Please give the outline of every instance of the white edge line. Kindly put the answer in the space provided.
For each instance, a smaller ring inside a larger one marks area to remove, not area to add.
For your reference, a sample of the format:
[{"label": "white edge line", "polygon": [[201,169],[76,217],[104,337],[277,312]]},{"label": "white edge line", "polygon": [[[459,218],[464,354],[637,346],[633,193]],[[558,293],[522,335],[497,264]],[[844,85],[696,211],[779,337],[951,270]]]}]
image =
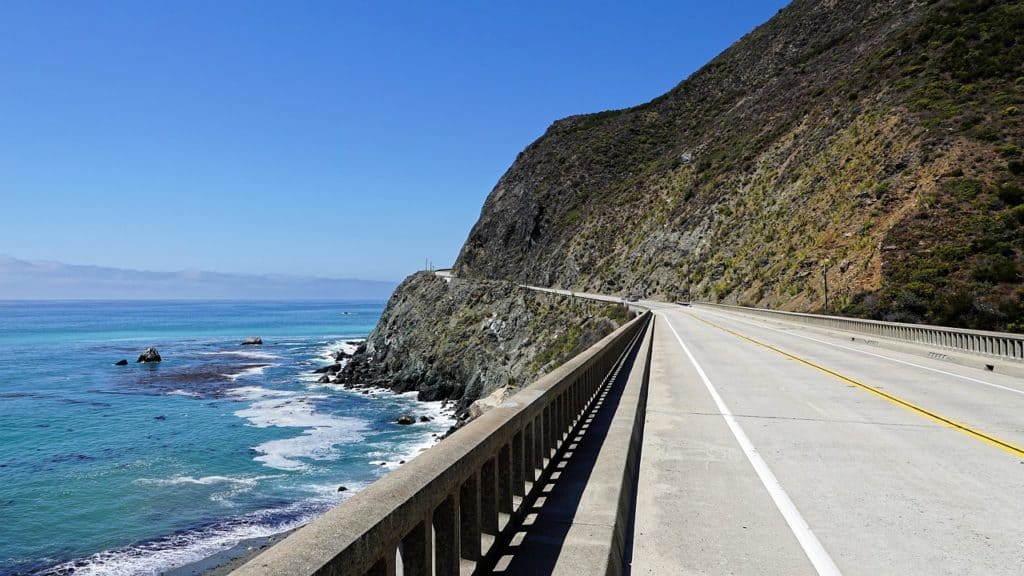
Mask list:
[{"label": "white edge line", "polygon": [[769,330],[798,337],[806,340],[878,358],[922,369],[1003,390],[1024,395],[1024,391],[959,374],[906,361],[891,357],[834,343],[799,334],[791,330],[781,330],[748,318],[739,318],[733,315],[718,314],[710,312],[714,315]]},{"label": "white edge line", "polygon": [[819,575],[841,576],[841,572],[815,535],[779,482],[744,432],[734,416],[722,399],[702,368],[665,315],[661,314],[700,377],[738,443],[766,489]]}]

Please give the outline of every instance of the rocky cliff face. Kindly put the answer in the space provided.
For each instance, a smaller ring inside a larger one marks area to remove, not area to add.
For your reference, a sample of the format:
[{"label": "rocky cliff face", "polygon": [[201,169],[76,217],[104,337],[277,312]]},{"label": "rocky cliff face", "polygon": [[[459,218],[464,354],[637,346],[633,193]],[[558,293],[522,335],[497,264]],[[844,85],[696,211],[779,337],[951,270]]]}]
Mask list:
[{"label": "rocky cliff face", "polygon": [[455,265],[457,275],[619,293],[642,292],[666,298],[695,298],[810,311],[821,310],[826,276],[832,297],[832,311],[882,318],[1024,331],[1024,293],[1020,285],[1024,235],[1024,161],[1020,147],[1024,137],[1024,4],[1017,2],[974,0],[797,0],[668,93],[638,107],[562,119],[522,152],[491,193]]},{"label": "rocky cliff face", "polygon": [[508,282],[441,278],[430,272],[421,272],[407,278],[392,295],[380,321],[363,346],[339,374],[338,382],[350,386],[384,386],[399,392],[417,390],[422,400],[455,399],[463,410],[477,399],[505,386],[516,388],[527,383],[588,347],[623,323],[627,317],[626,307],[583,302],[571,298],[528,291]]}]

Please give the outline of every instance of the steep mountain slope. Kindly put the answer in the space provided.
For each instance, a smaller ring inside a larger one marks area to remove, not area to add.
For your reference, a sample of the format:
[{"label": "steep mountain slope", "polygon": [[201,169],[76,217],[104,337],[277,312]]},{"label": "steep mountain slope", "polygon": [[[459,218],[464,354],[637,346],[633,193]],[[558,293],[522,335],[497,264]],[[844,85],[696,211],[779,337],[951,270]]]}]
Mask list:
[{"label": "steep mountain slope", "polygon": [[642,106],[562,119],[522,152],[493,190],[455,265],[459,275],[619,293],[642,292],[666,298],[708,299],[800,310],[821,310],[826,273],[834,311],[883,318],[1024,331],[1024,293],[1020,284],[1024,251],[1024,162],[1022,155],[1024,93],[1024,4],[986,0],[797,0],[668,93]]}]

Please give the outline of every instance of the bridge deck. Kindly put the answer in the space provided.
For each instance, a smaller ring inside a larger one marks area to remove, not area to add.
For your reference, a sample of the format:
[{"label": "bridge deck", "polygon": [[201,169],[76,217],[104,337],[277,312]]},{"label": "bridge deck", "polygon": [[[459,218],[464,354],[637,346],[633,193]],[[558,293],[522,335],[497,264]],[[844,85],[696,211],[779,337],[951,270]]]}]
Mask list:
[{"label": "bridge deck", "polygon": [[1018,379],[857,344],[845,339],[721,312],[651,303],[657,313],[646,425],[642,448],[631,570],[638,574],[1024,574],[1024,454],[1017,447],[1024,446],[1024,382]]}]

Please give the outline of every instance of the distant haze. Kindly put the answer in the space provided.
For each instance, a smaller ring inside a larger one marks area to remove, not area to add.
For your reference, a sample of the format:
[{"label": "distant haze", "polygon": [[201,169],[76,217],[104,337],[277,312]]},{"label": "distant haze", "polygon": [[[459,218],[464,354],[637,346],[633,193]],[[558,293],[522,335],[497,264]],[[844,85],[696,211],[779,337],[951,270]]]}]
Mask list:
[{"label": "distant haze", "polygon": [[0,255],[0,299],[386,299],[396,286],[397,282],[272,275],[245,275],[199,271],[157,272],[82,265],[74,265],[45,261],[28,261]]}]

